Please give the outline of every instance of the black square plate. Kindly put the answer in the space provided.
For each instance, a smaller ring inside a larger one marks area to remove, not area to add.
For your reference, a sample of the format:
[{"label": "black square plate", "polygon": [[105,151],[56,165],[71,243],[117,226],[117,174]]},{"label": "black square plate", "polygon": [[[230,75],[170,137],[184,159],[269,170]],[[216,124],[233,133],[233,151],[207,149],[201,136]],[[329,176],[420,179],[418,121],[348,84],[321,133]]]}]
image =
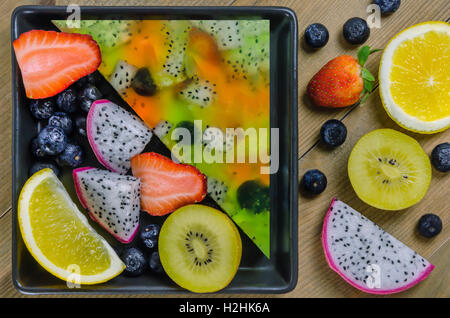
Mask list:
[{"label": "black square plate", "polygon": [[[297,147],[298,143],[297,126],[297,20],[294,12],[288,8],[278,7],[81,7],[81,19],[106,19],[119,16],[124,19],[269,19],[271,36],[270,71],[270,100],[271,128],[279,128],[279,138],[280,162],[278,172],[270,176],[271,210],[271,260],[267,259],[251,241],[242,232],[243,248],[242,260],[237,274],[229,286],[220,292],[227,293],[284,293],[293,289],[297,282],[298,249],[297,244]],[[28,177],[28,170],[32,163],[29,153],[29,143],[41,128],[32,118],[27,106],[27,102],[19,68],[12,49],[13,144],[12,142],[13,172],[12,191],[13,213],[12,258],[12,277],[15,287],[20,291],[27,294],[106,293],[174,293],[186,292],[176,286],[167,276],[146,274],[135,278],[120,276],[103,284],[78,288],[68,288],[65,282],[54,277],[42,268],[32,257],[26,248],[21,236],[17,221],[17,203],[20,191]],[[64,7],[23,6],[16,8],[12,15],[11,28],[11,39],[15,40],[24,32],[34,29],[54,30],[52,19],[66,19],[69,14]],[[70,169],[63,170],[61,179],[74,201],[78,202],[74,189]],[[111,100],[131,110],[115,93],[106,81],[100,85],[100,90]],[[90,223],[114,248],[121,250],[120,246],[96,224]],[[147,147],[153,151],[168,152],[157,138],[153,138]],[[87,158],[85,165],[99,165],[93,156]],[[151,222],[150,217],[144,216],[142,222]]]}]

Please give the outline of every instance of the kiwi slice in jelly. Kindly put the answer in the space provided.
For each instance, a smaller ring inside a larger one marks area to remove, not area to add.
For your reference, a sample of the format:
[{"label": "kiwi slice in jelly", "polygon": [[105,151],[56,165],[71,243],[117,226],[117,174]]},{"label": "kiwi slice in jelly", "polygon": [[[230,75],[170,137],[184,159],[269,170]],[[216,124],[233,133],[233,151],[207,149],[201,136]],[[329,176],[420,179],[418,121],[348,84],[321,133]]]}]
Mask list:
[{"label": "kiwi slice in jelly", "polygon": [[237,228],[227,215],[213,208],[198,204],[184,206],[171,214],[164,223],[160,231],[158,247],[162,266],[169,277],[180,286],[191,291],[202,293],[214,292],[224,288],[229,284],[235,275],[240,263],[242,251],[242,242]]},{"label": "kiwi slice in jelly", "polygon": [[355,145],[348,160],[348,174],[353,188],[360,199],[371,206],[384,210],[401,210],[416,204],[424,197],[429,187],[431,178],[431,166],[429,158],[416,140],[403,133],[390,129],[377,129],[363,136]]}]

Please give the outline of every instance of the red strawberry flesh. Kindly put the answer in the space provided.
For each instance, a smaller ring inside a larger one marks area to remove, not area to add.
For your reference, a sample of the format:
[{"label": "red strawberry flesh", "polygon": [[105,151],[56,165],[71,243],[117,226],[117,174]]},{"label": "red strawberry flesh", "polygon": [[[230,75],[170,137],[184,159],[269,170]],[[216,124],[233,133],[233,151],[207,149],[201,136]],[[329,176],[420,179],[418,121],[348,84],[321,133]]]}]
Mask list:
[{"label": "red strawberry flesh", "polygon": [[33,30],[23,34],[13,42],[14,51],[20,68],[27,97],[35,99],[47,98],[57,94],[79,79],[95,71],[101,63],[101,56],[98,44],[94,41],[90,35],[72,34],[61,32],[38,30]]},{"label": "red strawberry flesh", "polygon": [[136,156],[131,159],[131,167],[133,175],[141,180],[141,209],[152,215],[165,215],[185,205],[202,201],[206,195],[207,187],[206,176],[201,173],[197,168],[189,165],[176,163],[166,157],[156,153],[151,152],[141,154]]}]

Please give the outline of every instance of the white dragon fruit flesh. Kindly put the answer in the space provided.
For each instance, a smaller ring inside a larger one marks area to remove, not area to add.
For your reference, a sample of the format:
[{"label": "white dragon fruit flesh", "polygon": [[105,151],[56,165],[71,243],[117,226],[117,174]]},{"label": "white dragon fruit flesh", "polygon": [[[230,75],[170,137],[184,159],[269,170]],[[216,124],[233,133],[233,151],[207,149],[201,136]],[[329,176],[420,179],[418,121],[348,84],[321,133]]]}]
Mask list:
[{"label": "white dragon fruit flesh", "polygon": [[241,27],[239,21],[235,20],[193,20],[192,22],[194,26],[195,26],[203,31],[208,33],[216,40],[219,50],[225,50],[237,48],[242,44],[242,40]]},{"label": "white dragon fruit flesh", "polygon": [[161,139],[163,138],[169,133],[173,126],[173,124],[165,120],[161,120],[153,129],[153,133]]},{"label": "white dragon fruit flesh", "polygon": [[105,170],[89,167],[84,167],[73,170],[73,176],[76,192],[81,203],[89,212],[90,217],[99,224],[118,240],[123,243],[130,243],[137,232],[139,225],[140,201],[140,180],[134,177],[126,175],[122,175]]},{"label": "white dragon fruit flesh", "polygon": [[88,114],[86,124],[88,140],[96,157],[103,166],[114,172],[125,174],[130,168],[130,158],[142,152],[152,137],[152,133],[145,123],[136,116],[132,114],[108,100],[97,100],[92,105]]},{"label": "white dragon fruit flesh", "polygon": [[377,225],[343,202],[334,198],[324,220],[322,235],[322,241],[326,259],[330,267],[335,271],[347,282],[353,286],[365,292],[375,294],[389,294],[401,292],[413,286],[427,277],[435,267],[416,252],[382,229]]},{"label": "white dragon fruit flesh", "polygon": [[211,197],[214,200],[218,203],[223,203],[225,199],[226,195],[228,191],[228,187],[225,183],[225,182],[219,180],[208,176],[207,181],[207,192]]},{"label": "white dragon fruit flesh", "polygon": [[124,61],[119,60],[116,65],[114,72],[110,75],[110,83],[117,92],[122,95],[125,95],[127,90],[131,85],[132,80],[138,70],[136,67]]},{"label": "white dragon fruit flesh", "polygon": [[215,84],[211,84],[208,80],[202,80],[197,77],[183,89],[179,93],[182,98],[188,102],[201,107],[202,108],[210,106],[214,102],[216,93],[214,89]]}]

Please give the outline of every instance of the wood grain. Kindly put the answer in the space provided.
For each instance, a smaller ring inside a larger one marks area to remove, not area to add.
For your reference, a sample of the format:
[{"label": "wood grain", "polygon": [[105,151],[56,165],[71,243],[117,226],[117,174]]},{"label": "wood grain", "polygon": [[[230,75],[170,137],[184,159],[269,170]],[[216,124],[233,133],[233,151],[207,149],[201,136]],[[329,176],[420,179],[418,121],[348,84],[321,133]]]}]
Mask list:
[{"label": "wood grain", "polygon": [[[299,156],[299,173],[301,177],[308,168],[320,168],[327,176],[329,183],[325,192],[313,199],[299,195],[299,279],[297,287],[290,293],[274,297],[364,297],[368,296],[348,285],[327,267],[324,257],[320,240],[322,220],[332,197],[335,196],[348,203],[427,258],[437,266],[429,278],[417,286],[393,297],[450,297],[450,277],[447,272],[450,265],[450,232],[448,226],[450,222],[450,177],[434,170],[430,190],[422,201],[410,208],[400,212],[385,212],[369,207],[357,198],[347,178],[347,160],[352,147],[363,134],[377,128],[387,127],[402,131],[417,139],[428,154],[439,143],[450,140],[450,131],[428,136],[409,133],[399,127],[387,116],[380,103],[379,93],[376,89],[364,105],[338,110],[316,109],[303,94],[308,81],[328,60],[342,54],[356,54],[357,47],[347,45],[341,36],[343,23],[352,16],[367,17],[366,9],[371,0],[342,0],[338,1],[320,0],[297,1],[293,0],[220,0],[208,1],[196,0],[168,1],[152,1],[151,5],[195,5],[286,6],[292,8],[298,17],[300,37],[298,57],[299,63]],[[0,153],[0,215],[11,206],[11,102],[9,16],[18,2],[7,0],[0,5],[0,36],[3,44],[0,50],[0,55],[3,62],[0,67],[0,96],[4,111],[0,115],[0,126],[4,128],[0,142],[0,149],[9,149]],[[368,44],[375,48],[383,48],[391,37],[408,26],[428,20],[447,20],[450,15],[450,2],[446,0],[418,0],[414,1],[403,1],[399,10],[393,15],[382,18],[381,29],[372,29]],[[11,281],[11,213],[0,219],[0,297],[24,297],[13,288]],[[332,151],[326,149],[318,142],[318,133],[322,123],[331,118],[343,119],[348,129],[348,138],[344,145]],[[330,40],[326,47],[314,52],[304,47],[302,34],[307,25],[314,22],[324,23],[330,32]],[[429,212],[437,214],[443,219],[444,231],[434,239],[426,240],[420,237],[415,229],[419,216]],[[78,0],[79,5],[149,5],[147,0]],[[73,1],[45,1],[21,1],[20,4],[49,4],[66,5]],[[366,66],[376,75],[380,56],[373,55]],[[247,297],[268,297],[261,295],[243,295]],[[238,297],[242,295],[226,295]]]}]

